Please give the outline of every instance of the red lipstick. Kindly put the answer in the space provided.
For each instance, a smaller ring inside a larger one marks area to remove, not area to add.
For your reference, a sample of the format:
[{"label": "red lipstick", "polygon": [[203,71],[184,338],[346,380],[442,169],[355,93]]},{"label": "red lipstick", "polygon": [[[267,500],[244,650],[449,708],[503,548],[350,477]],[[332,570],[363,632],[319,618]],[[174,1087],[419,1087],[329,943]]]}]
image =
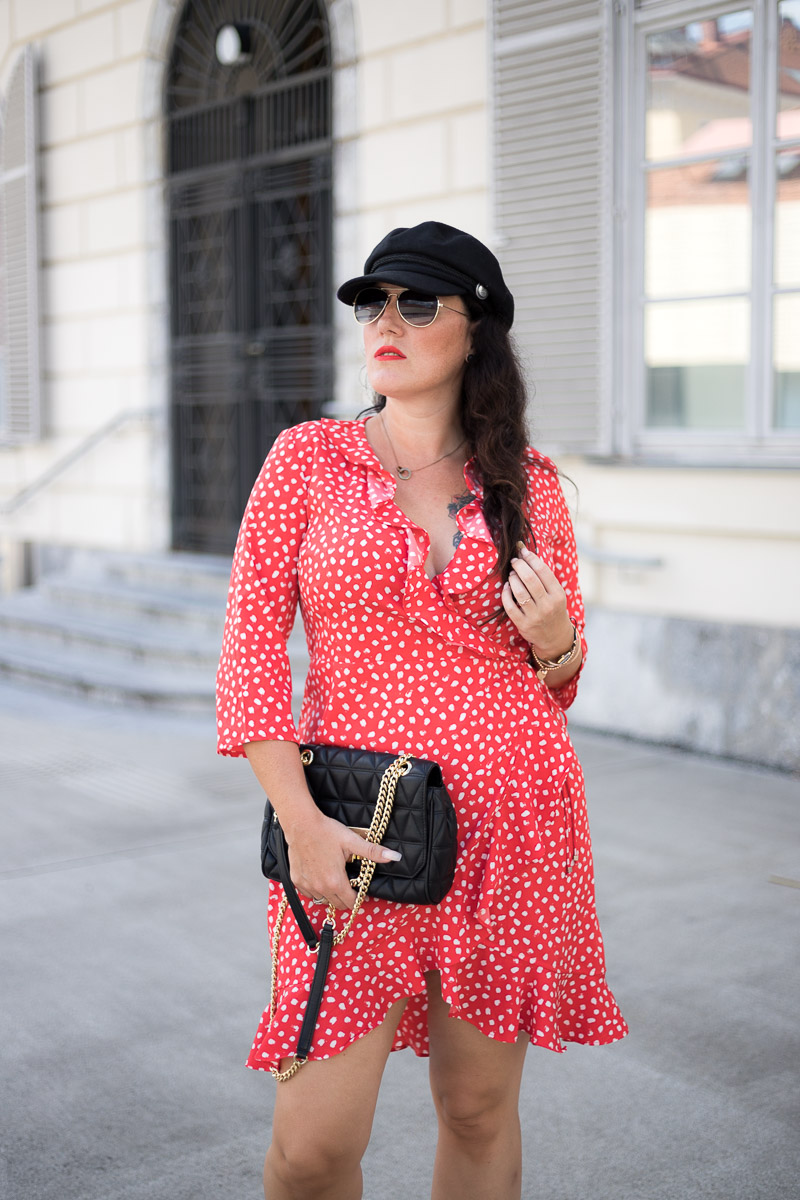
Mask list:
[{"label": "red lipstick", "polygon": [[393,358],[405,359],[405,355],[395,347],[391,345],[383,345],[374,353],[374,358],[390,357]]}]

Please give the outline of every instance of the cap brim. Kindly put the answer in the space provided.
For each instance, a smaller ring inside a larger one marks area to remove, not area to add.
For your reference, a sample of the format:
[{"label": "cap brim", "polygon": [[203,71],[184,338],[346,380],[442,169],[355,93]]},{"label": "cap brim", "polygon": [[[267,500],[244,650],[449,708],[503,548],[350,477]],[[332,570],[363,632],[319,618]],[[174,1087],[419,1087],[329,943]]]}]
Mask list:
[{"label": "cap brim", "polygon": [[434,275],[399,267],[394,269],[390,267],[378,273],[361,276],[347,281],[338,288],[337,298],[344,303],[352,306],[359,292],[365,288],[376,286],[382,283],[394,284],[423,291],[433,295],[450,295],[463,294],[454,289],[454,284]]}]

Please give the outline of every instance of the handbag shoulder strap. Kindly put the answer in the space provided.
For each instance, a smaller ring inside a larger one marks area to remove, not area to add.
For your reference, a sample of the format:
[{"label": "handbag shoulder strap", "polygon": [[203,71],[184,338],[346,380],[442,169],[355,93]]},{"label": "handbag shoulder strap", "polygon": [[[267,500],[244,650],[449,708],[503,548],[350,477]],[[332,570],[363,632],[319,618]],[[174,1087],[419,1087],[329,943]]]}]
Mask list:
[{"label": "handbag shoulder strap", "polygon": [[[318,956],[298,1041],[294,1062],[282,1072],[277,1067],[271,1067],[270,1072],[279,1083],[290,1079],[308,1059],[321,1004],[333,946],[340,943],[347,935],[366,895],[375,869],[375,862],[364,857],[358,878],[350,883],[357,889],[355,902],[345,926],[336,934],[333,906],[329,904],[321,935],[317,936],[303,907],[291,878],[288,855],[288,846],[283,831],[278,824],[276,858],[280,879],[285,894],[279,909],[272,945],[272,972],[270,1006],[270,1020],[274,1019],[277,1001],[278,959],[280,935],[287,906],[291,907],[302,935],[312,951],[316,951]],[[412,756],[402,753],[384,772],[367,841],[381,843],[393,807],[396,784]]]},{"label": "handbag shoulder strap", "polygon": [[291,878],[288,855],[288,848],[285,836],[282,829],[278,825],[278,835],[276,839],[276,857],[280,880],[290,907],[303,937],[310,949],[316,950],[320,940],[307,915]]},{"label": "handbag shoulder strap", "polygon": [[282,925],[287,905],[291,907],[301,933],[310,949],[317,952],[317,960],[293,1063],[283,1072],[271,1067],[271,1073],[280,1082],[290,1079],[306,1061],[310,1052],[323,995],[334,941],[335,926],[333,920],[328,918],[324,921],[321,936],[317,935],[304,909],[290,875],[287,842],[281,829],[276,840],[276,856],[280,879],[285,894],[279,909],[272,949],[272,982],[270,1004],[270,1014],[272,1019],[275,1009],[279,942]]}]

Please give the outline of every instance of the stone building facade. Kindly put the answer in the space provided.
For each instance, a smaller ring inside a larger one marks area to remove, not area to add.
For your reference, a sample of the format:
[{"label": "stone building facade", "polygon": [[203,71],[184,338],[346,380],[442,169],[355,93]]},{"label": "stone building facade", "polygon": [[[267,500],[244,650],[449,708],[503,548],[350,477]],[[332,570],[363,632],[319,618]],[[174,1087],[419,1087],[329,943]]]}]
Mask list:
[{"label": "stone building facade", "polygon": [[576,518],[594,657],[574,719],[590,725],[793,768],[800,760],[797,709],[800,627],[800,7],[795,0],[755,0],[747,8],[695,0],[583,1],[567,6],[548,0],[409,0],[393,8],[358,0],[0,0],[0,83],[4,93],[0,459],[0,542],[4,587],[10,590],[74,549],[225,553],[250,477],[278,428],[313,415],[354,415],[366,403],[357,334],[331,293],[389,227],[434,218],[464,227],[496,248],[518,300],[517,336],[531,382],[533,439],[557,459]]}]

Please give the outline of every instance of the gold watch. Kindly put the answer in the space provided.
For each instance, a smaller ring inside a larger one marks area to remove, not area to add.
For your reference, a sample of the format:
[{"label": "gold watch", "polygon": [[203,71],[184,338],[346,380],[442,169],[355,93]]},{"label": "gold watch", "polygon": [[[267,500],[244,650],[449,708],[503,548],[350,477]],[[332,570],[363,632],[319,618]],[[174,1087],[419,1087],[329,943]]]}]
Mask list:
[{"label": "gold watch", "polygon": [[531,645],[530,651],[536,667],[536,675],[540,682],[544,683],[549,672],[553,671],[570,664],[576,660],[581,651],[581,645],[577,629],[573,624],[573,640],[570,649],[555,660],[540,659]]}]

